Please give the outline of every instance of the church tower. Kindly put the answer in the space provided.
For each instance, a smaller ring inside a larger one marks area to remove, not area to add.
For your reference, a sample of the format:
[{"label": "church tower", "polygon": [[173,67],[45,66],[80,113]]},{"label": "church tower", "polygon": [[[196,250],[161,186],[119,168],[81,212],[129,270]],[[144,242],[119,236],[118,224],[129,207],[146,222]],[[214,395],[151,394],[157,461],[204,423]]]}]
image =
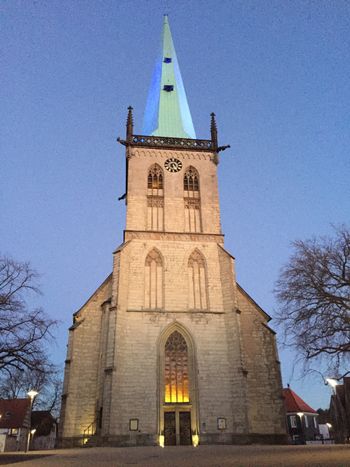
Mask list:
[{"label": "church tower", "polygon": [[88,445],[168,445],[259,442],[282,443],[286,438],[280,371],[274,333],[268,326],[269,317],[236,282],[234,258],[224,249],[224,238],[221,230],[217,175],[219,153],[227,147],[218,147],[215,114],[211,115],[210,139],[197,139],[194,128],[167,17],[164,20],[161,52],[155,67],[145,113],[142,135],[135,134],[131,106],[128,111],[125,140],[118,140],[126,149],[126,192],[123,196],[127,205],[126,227],[123,242],[114,253],[113,271],[81,308],[75,313],[69,337],[62,402],[60,437],[62,446]]}]

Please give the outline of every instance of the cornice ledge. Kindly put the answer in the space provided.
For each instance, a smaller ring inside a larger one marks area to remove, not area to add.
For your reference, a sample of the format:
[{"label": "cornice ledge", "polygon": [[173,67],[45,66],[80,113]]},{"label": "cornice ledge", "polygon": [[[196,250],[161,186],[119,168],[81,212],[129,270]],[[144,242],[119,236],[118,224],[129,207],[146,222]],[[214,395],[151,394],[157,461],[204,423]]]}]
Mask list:
[{"label": "cornice ledge", "polygon": [[143,313],[164,314],[180,314],[178,313],[185,314],[198,314],[202,315],[207,314],[223,314],[227,313],[225,311],[207,310],[171,310],[173,311],[158,309],[127,309],[126,312],[131,313]]},{"label": "cornice ledge", "polygon": [[136,230],[124,230],[124,239],[127,241],[134,239],[164,240],[174,241],[175,240],[181,241],[214,242],[219,244],[224,243],[224,235],[222,234],[199,233],[177,232],[146,231]]}]

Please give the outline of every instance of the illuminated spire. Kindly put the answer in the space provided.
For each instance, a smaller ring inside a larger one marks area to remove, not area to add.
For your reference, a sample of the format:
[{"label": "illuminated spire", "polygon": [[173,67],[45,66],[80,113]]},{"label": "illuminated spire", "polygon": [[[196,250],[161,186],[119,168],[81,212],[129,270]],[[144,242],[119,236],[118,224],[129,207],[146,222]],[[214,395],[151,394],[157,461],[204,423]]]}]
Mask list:
[{"label": "illuminated spire", "polygon": [[144,117],[143,128],[143,135],[149,135],[196,139],[196,137],[184,87],[171,34],[167,14],[164,18],[162,41],[162,49],[160,55],[157,59],[148,96]]}]

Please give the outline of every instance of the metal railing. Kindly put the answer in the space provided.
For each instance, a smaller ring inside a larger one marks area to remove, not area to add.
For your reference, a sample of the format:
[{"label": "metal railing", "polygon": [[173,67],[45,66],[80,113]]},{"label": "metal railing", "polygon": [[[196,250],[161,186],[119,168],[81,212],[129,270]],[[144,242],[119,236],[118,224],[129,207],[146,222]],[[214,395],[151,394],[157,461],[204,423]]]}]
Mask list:
[{"label": "metal railing", "polygon": [[86,446],[89,440],[96,434],[97,426],[97,422],[95,419],[83,432],[82,445],[85,446]]}]

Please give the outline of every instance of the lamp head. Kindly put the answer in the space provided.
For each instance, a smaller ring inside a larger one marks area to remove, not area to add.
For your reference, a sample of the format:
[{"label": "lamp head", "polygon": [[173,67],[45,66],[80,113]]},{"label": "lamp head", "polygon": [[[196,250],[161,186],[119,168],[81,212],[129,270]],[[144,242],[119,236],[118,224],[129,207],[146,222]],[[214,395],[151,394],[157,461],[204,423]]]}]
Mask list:
[{"label": "lamp head", "polygon": [[332,387],[333,388],[334,388],[338,385],[338,381],[333,378],[326,378],[326,383]]},{"label": "lamp head", "polygon": [[39,395],[38,394],[38,392],[34,390],[30,390],[27,394],[30,398],[31,399],[33,400],[35,396]]}]

